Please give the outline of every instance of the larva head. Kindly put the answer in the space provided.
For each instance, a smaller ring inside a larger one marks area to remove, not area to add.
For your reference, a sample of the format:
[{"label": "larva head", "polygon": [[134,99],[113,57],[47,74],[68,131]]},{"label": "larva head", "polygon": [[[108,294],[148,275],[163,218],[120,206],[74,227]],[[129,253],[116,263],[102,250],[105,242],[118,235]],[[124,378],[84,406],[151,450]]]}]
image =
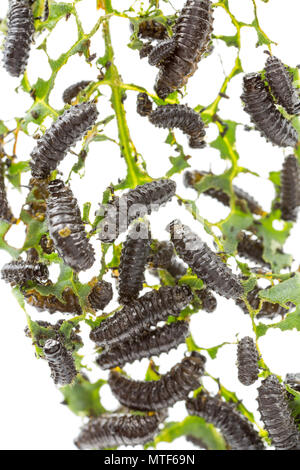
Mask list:
[{"label": "larva head", "polygon": [[193,295],[191,290],[189,286],[185,285],[181,286],[177,286],[173,288],[173,294],[175,301],[177,307],[178,305],[178,309],[182,310],[184,308],[192,301],[193,297]]},{"label": "larva head", "polygon": [[46,341],[46,342],[43,349],[44,353],[47,358],[53,358],[57,356],[60,352],[61,348],[61,345],[59,341],[52,339],[50,339]]},{"label": "larva head", "polygon": [[155,91],[159,97],[159,98],[164,99],[173,91],[172,88],[168,87],[164,82],[164,80],[159,77],[161,76],[158,76],[158,79],[157,79],[154,87]]},{"label": "larva head", "polygon": [[46,265],[42,263],[39,263],[34,266],[34,267],[36,278],[39,282],[47,280],[49,277],[49,273],[48,269]]},{"label": "larva head", "polygon": [[264,88],[265,86],[260,74],[258,73],[249,73],[244,76],[243,80],[244,88],[245,92],[249,92],[258,91]]}]

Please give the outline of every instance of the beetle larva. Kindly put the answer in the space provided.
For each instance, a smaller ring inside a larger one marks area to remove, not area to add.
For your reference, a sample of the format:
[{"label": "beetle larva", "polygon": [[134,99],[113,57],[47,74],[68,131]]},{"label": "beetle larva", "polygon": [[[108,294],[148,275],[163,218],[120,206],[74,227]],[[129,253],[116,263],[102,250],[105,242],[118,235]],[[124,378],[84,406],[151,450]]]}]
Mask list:
[{"label": "beetle larva", "polygon": [[152,330],[147,330],[127,340],[116,343],[99,355],[96,361],[99,366],[103,369],[110,369],[118,366],[122,368],[127,363],[132,363],[136,360],[139,360],[146,357],[158,356],[164,352],[166,353],[179,345],[179,344],[184,343],[189,331],[189,324],[185,321],[177,321],[159,328]]},{"label": "beetle larva", "polygon": [[234,404],[230,404],[220,399],[218,396],[214,397],[209,396],[206,392],[201,392],[194,398],[188,399],[186,405],[187,410],[190,415],[201,417],[208,423],[210,423],[220,430],[231,450],[264,450],[264,445],[259,435],[250,422],[240,413],[234,408]]},{"label": "beetle larva", "polygon": [[248,386],[253,385],[258,378],[259,369],[258,364],[259,356],[254,342],[252,338],[248,336],[246,336],[239,341],[237,351],[238,375],[239,380],[243,385]]},{"label": "beetle larva", "polygon": [[188,226],[182,224],[180,221],[174,220],[168,227],[173,242],[178,255],[185,261],[196,275],[204,281],[207,287],[215,291],[219,294],[227,298],[237,298],[243,296],[243,289],[236,275],[232,273],[229,267],[221,261],[221,260],[196,234],[192,232]]},{"label": "beetle larva", "polygon": [[283,147],[295,147],[298,141],[298,133],[291,123],[277,109],[274,103],[271,95],[267,87],[263,81],[259,73],[252,73],[244,76],[244,91],[241,98],[245,104],[244,110],[250,115],[252,121],[263,136],[275,145]]},{"label": "beetle larva", "polygon": [[18,77],[24,73],[28,61],[34,30],[34,20],[32,11],[29,0],[9,0],[8,24],[8,28],[4,46],[3,63],[5,68],[11,76]]},{"label": "beetle larva", "polygon": [[[260,311],[256,316],[256,318],[267,318],[271,320],[278,316],[278,315],[283,317],[290,311],[279,304],[263,301],[262,307]],[[257,285],[253,290],[248,293],[247,298],[248,301],[253,310],[258,310],[261,300],[258,294],[261,289]],[[249,314],[248,309],[245,303],[242,299],[236,299],[235,302],[243,311],[245,314]],[[292,305],[290,303],[290,308]]]},{"label": "beetle larva", "polygon": [[[44,321],[38,321],[34,322],[41,328],[39,332],[35,332],[34,339],[37,341],[33,343],[36,344],[40,347],[49,339],[49,334],[55,334],[56,337],[60,337],[62,341],[65,341],[65,336],[60,330],[65,320],[59,320],[54,324]],[[81,332],[79,326],[73,324],[71,332],[70,331],[68,339],[72,344],[73,350],[78,350],[83,346],[83,342],[81,337],[77,333]],[[32,333],[28,326],[24,330],[26,336],[29,338],[32,338]]]},{"label": "beetle larva", "polygon": [[92,418],[83,426],[79,435],[75,441],[75,445],[81,450],[90,449],[99,450],[105,448],[111,448],[123,445],[128,445],[133,446],[146,443],[152,440],[154,436],[158,431],[160,420],[158,414],[146,415],[102,415],[96,418]]},{"label": "beetle larva", "polygon": [[212,10],[212,5],[210,0],[187,0],[175,25],[173,38],[176,43],[176,48],[171,57],[167,60],[163,62],[156,80],[155,90],[159,97],[164,99],[172,92],[179,89],[187,83],[189,77],[193,75],[197,68],[197,64],[206,51],[211,39],[212,25],[213,21]]},{"label": "beetle larva", "polygon": [[299,449],[299,432],[295,424],[288,406],[288,401],[286,397],[285,389],[280,383],[277,377],[273,375],[270,375],[264,380],[258,390],[258,408],[263,422],[271,440],[277,451],[278,450],[294,450]]},{"label": "beetle larva", "polygon": [[144,276],[145,269],[150,249],[150,239],[151,235],[149,229],[148,224],[142,222],[140,223],[133,224],[123,245],[120,258],[119,273],[119,286],[118,284],[119,299],[120,303],[128,303],[138,298],[140,292],[143,288]]},{"label": "beetle larva", "polygon": [[212,292],[209,289],[205,288],[204,289],[197,291],[196,292],[197,296],[198,296],[202,303],[202,309],[206,311],[207,313],[211,313],[215,311],[217,307],[217,301],[215,297]]},{"label": "beetle larva", "polygon": [[53,241],[56,250],[65,263],[77,272],[89,269],[93,264],[95,260],[94,250],[87,238],[77,202],[69,188],[65,186],[62,181],[57,179],[49,183],[48,189],[50,194],[47,203],[47,220],[50,237]]},{"label": "beetle larva", "polygon": [[[167,30],[164,24],[154,20],[149,19],[143,21],[139,23],[138,32],[138,36],[144,39],[151,39],[162,40],[167,38],[168,36]],[[134,29],[134,25],[130,23],[130,28],[132,32]]]},{"label": "beetle larva", "polygon": [[7,196],[4,179],[4,172],[3,163],[0,159],[0,220],[9,223],[11,223],[13,219],[13,215],[9,206]]},{"label": "beetle larva", "polygon": [[129,224],[134,220],[147,214],[151,214],[152,210],[158,210],[159,207],[170,200],[175,195],[176,187],[176,183],[169,179],[162,179],[139,185],[135,188],[130,190],[119,198],[115,198],[111,203],[107,204],[104,219],[100,224],[100,231],[99,236],[100,240],[107,243],[113,243],[119,234],[127,230]]},{"label": "beetle larva", "polygon": [[145,93],[139,93],[137,96],[137,112],[139,115],[144,117],[149,115],[152,111],[152,103],[147,94]]},{"label": "beetle larva", "polygon": [[287,69],[284,65],[281,60],[274,56],[268,56],[265,66],[265,74],[272,93],[276,99],[279,105],[285,108],[288,113],[292,115],[296,115],[300,113],[300,100],[299,95],[296,89],[293,85],[292,77]]},{"label": "beetle larva", "polygon": [[113,316],[102,321],[100,325],[91,331],[90,338],[99,345],[108,345],[123,340],[140,333],[151,325],[155,325],[160,321],[166,321],[170,315],[174,316],[178,316],[182,310],[191,302],[192,298],[191,289],[187,286],[164,286],[157,290],[152,290],[130,304],[125,306]]},{"label": "beetle larva", "polygon": [[31,281],[40,283],[47,280],[49,275],[48,269],[46,265],[42,263],[29,263],[25,261],[21,260],[14,260],[4,265],[1,271],[1,276],[4,281],[13,285],[24,285],[27,281]]},{"label": "beetle larva", "polygon": [[[243,210],[245,203],[244,205],[244,200],[250,212],[259,215],[263,215],[264,212],[260,205],[256,202],[254,198],[246,192],[233,184],[232,188],[240,208]],[[187,187],[191,187],[197,190],[197,183],[200,183],[202,179],[206,176],[213,176],[213,174],[208,172],[195,170],[185,172],[184,177],[184,185]],[[213,187],[203,191],[203,194],[207,195],[219,201],[224,205],[228,207],[230,206],[230,196],[226,193],[220,189],[214,188]]]},{"label": "beetle larva", "polygon": [[252,261],[268,268],[270,267],[270,264],[263,259],[264,248],[263,244],[261,240],[253,237],[241,231],[238,236],[238,240],[237,251],[239,255]]},{"label": "beetle larva", "polygon": [[169,241],[164,241],[157,243],[152,253],[149,257],[148,261],[151,267],[155,268],[159,268],[167,270],[175,279],[179,279],[186,274],[187,270],[186,265],[184,264],[176,257],[173,243]]},{"label": "beetle larva", "polygon": [[165,60],[171,57],[175,50],[177,46],[176,41],[172,38],[170,38],[165,40],[158,43],[158,45],[153,48],[150,52],[148,56],[148,61],[150,65],[154,66],[158,66],[162,64]]},{"label": "beetle larva", "polygon": [[89,295],[88,296],[88,302],[92,308],[93,309],[97,311],[98,310],[103,310],[109,303],[112,300],[113,294],[112,284],[106,281],[102,280],[96,283],[93,287]]},{"label": "beetle larva", "polygon": [[149,121],[157,127],[170,128],[179,128],[190,137],[189,140],[189,146],[193,148],[202,148],[206,145],[204,141],[205,134],[204,125],[200,115],[191,108],[185,105],[171,104],[170,105],[160,106],[149,115]]},{"label": "beetle larva", "polygon": [[39,311],[47,311],[51,314],[57,312],[73,314],[78,314],[79,316],[82,312],[79,302],[78,298],[70,287],[66,287],[62,293],[62,302],[54,295],[46,295],[44,296],[34,289],[30,289],[24,292],[23,293],[24,297],[28,304],[35,308]]},{"label": "beetle larva", "polygon": [[77,97],[78,94],[88,86],[91,82],[90,80],[82,80],[70,86],[64,90],[62,97],[63,101],[68,104],[71,104],[72,100]]},{"label": "beetle larva", "polygon": [[114,370],[110,372],[108,382],[114,395],[122,405],[126,406],[131,409],[143,411],[155,411],[164,409],[174,405],[177,402],[186,399],[189,393],[200,387],[200,378],[204,373],[205,357],[194,351],[189,357],[185,357],[182,361],[174,366],[168,373],[164,375],[157,381],[150,381],[146,382],[129,379]]},{"label": "beetle larva", "polygon": [[60,341],[52,339],[46,340],[43,350],[44,354],[47,361],[51,370],[51,376],[55,384],[66,385],[72,383],[77,374],[73,357],[71,352],[66,350],[66,348],[62,345]]},{"label": "beetle larva", "polygon": [[300,201],[300,172],[299,165],[297,159],[294,155],[290,155],[285,158],[282,169],[280,178],[281,184],[281,200],[280,204],[281,212],[281,218],[286,221],[292,221],[296,222],[297,218],[298,209]]},{"label": "beetle larva", "polygon": [[64,159],[69,149],[79,140],[83,137],[96,121],[98,113],[95,103],[87,102],[73,106],[67,110],[58,118],[38,141],[36,147],[32,150],[30,163],[32,174],[35,178],[47,178],[53,170],[55,170],[60,162]]}]

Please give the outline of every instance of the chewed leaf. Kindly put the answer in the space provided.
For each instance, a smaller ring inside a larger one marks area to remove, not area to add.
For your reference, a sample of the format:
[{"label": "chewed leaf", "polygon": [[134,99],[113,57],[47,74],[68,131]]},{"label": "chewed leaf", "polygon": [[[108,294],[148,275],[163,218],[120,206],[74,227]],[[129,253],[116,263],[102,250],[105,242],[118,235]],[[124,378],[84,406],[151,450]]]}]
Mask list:
[{"label": "chewed leaf", "polygon": [[101,379],[94,383],[90,382],[81,375],[78,375],[73,385],[68,385],[62,388],[61,391],[64,397],[64,401],[68,406],[76,415],[83,416],[98,416],[106,411],[102,405],[100,401],[99,394],[100,388],[107,382]]}]

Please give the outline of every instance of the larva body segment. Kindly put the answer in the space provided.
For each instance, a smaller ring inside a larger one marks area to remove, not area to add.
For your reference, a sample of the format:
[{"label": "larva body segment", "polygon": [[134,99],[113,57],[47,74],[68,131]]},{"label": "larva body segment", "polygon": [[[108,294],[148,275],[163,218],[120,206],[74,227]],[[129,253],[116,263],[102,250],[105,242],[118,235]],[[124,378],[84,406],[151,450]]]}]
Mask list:
[{"label": "larva body segment", "polygon": [[1,271],[1,276],[4,281],[13,285],[24,285],[27,281],[31,281],[35,282],[40,283],[47,280],[49,275],[48,269],[46,265],[42,263],[29,263],[25,261],[21,260],[14,260],[4,265]]},{"label": "larva body segment", "polygon": [[99,450],[105,448],[111,448],[123,445],[128,445],[132,446],[144,444],[152,440],[154,436],[158,431],[160,420],[157,414],[147,415],[129,415],[103,415],[95,418],[91,418],[88,423],[83,426],[79,435],[75,441],[75,445],[81,450],[90,449]]},{"label": "larva body segment", "polygon": [[[263,214],[263,209],[254,198],[242,189],[233,184],[232,188],[239,205],[242,210],[245,202],[250,212],[254,214],[261,215]],[[213,174],[208,172],[195,170],[193,171],[186,171],[184,175],[183,182],[186,187],[191,187],[197,190],[196,185],[206,176],[213,176]],[[230,207],[230,199],[229,195],[220,189],[214,188],[213,187],[203,191],[203,194],[207,195],[220,202],[225,206]]]},{"label": "larva body segment", "polygon": [[4,168],[3,163],[4,162],[0,161],[0,220],[4,222],[11,223],[13,219],[13,215],[8,202],[4,178]]},{"label": "larva body segment", "polygon": [[62,302],[54,295],[49,295],[45,296],[41,295],[37,290],[31,289],[23,293],[25,299],[28,304],[35,308],[39,311],[47,311],[51,314],[58,312],[70,314],[75,314],[80,315],[82,311],[78,298],[74,293],[71,288],[67,287],[62,293]]},{"label": "larva body segment", "polygon": [[96,362],[103,369],[110,369],[116,367],[122,367],[127,363],[132,363],[136,360],[139,360],[146,357],[159,356],[160,354],[168,352],[182,343],[184,343],[189,331],[189,326],[187,322],[183,321],[177,321],[154,330],[146,330],[140,334],[126,340],[114,344],[107,350],[106,350],[99,355]]},{"label": "larva body segment", "polygon": [[194,398],[188,399],[186,403],[186,407],[189,414],[193,416],[197,416],[202,418],[208,423],[210,423],[220,430],[231,450],[264,450],[264,445],[259,435],[248,420],[233,407],[233,405],[223,401],[218,397],[211,397],[205,392],[201,392]]},{"label": "larva body segment", "polygon": [[[283,317],[287,314],[289,310],[278,304],[265,301],[262,305],[260,312],[256,316],[257,319],[262,318],[267,318],[271,320],[278,316],[278,315]],[[248,301],[253,310],[258,310],[261,300],[258,294],[261,289],[258,286],[248,293],[247,298]],[[245,303],[242,299],[236,299],[235,302],[243,311],[245,314],[249,314],[248,308]]]},{"label": "larva body segment", "polygon": [[137,112],[139,115],[144,117],[149,115],[152,111],[152,103],[147,94],[145,93],[139,93],[137,96]]},{"label": "larva body segment", "polygon": [[129,224],[134,220],[149,214],[154,210],[158,210],[159,207],[169,201],[175,195],[176,185],[174,181],[167,179],[161,179],[140,185],[124,194],[120,198],[116,198],[106,206],[106,211],[104,219],[100,224],[100,231],[99,236],[100,240],[107,243],[111,243],[115,241],[119,234],[127,230]]},{"label": "larva body segment", "polygon": [[299,165],[297,159],[294,155],[290,155],[285,158],[282,169],[280,178],[281,182],[281,203],[280,201],[281,215],[282,219],[286,221],[292,221],[296,222],[298,213],[298,209],[300,202],[300,170]]},{"label": "larva body segment", "polygon": [[162,242],[158,242],[155,249],[149,257],[148,261],[149,261],[151,267],[155,268],[159,268],[167,270],[175,279],[179,279],[186,274],[187,270],[186,265],[181,262],[176,256],[174,246],[172,242],[168,241],[164,241]]},{"label": "larva body segment", "polygon": [[71,85],[67,88],[64,91],[62,97],[63,101],[68,104],[71,104],[72,100],[77,97],[78,94],[88,86],[91,82],[90,80],[83,80]]},{"label": "larva body segment", "polygon": [[17,77],[24,73],[28,61],[34,30],[34,20],[32,11],[29,0],[9,0],[8,23],[8,28],[4,46],[3,63],[5,68],[10,75]]},{"label": "larva body segment", "polygon": [[149,115],[149,121],[157,127],[170,128],[179,128],[186,134],[189,136],[189,146],[193,148],[202,148],[206,145],[204,141],[205,134],[204,123],[202,120],[200,115],[191,108],[185,105],[171,104],[170,105],[160,106]]},{"label": "larva body segment", "polygon": [[110,302],[112,300],[113,294],[112,284],[106,281],[102,280],[96,283],[92,289],[88,297],[88,302],[92,308],[93,309],[97,311],[99,310],[103,310]]},{"label": "larva body segment", "polygon": [[299,449],[299,432],[292,417],[291,412],[288,406],[288,402],[285,389],[280,383],[277,377],[273,375],[270,375],[264,380],[258,390],[258,409],[266,429],[276,450],[294,450]]},{"label": "larva body segment", "polygon": [[192,301],[192,294],[189,286],[178,286],[172,287],[168,286],[164,286],[157,290],[152,290],[130,304],[125,306],[113,316],[102,321],[100,325],[91,331],[90,338],[99,345],[105,346],[128,338],[140,333],[146,329],[151,325],[155,325],[160,321],[166,321],[170,315],[174,316],[178,316],[183,308],[184,308]]},{"label": "larva body segment", "polygon": [[202,303],[202,309],[206,311],[207,313],[211,313],[215,311],[217,307],[217,301],[215,297],[212,292],[209,289],[205,288],[199,291],[196,291],[197,296],[198,296]]},{"label": "larva body segment", "polygon": [[189,357],[185,357],[182,361],[174,366],[168,373],[164,375],[157,381],[151,381],[147,382],[139,381],[135,381],[127,378],[116,371],[111,371],[108,380],[112,392],[122,405],[126,406],[131,409],[143,411],[156,411],[164,409],[174,405],[178,401],[186,399],[189,393],[199,387],[200,383],[200,378],[204,373],[204,367],[206,359],[198,353],[194,352]]},{"label": "larva body segment", "polygon": [[154,66],[158,66],[162,64],[165,60],[171,57],[175,50],[177,46],[176,41],[172,38],[170,38],[163,41],[159,42],[157,46],[154,47],[151,51],[148,56],[148,61],[150,65]]},{"label": "larva body segment", "polygon": [[77,272],[89,269],[93,264],[95,260],[94,250],[86,236],[78,204],[71,191],[61,180],[55,180],[49,183],[48,189],[50,194],[47,203],[47,220],[50,237],[53,241],[56,250],[65,263]]},{"label": "larva body segment", "polygon": [[266,78],[270,87],[272,93],[276,99],[279,105],[285,108],[288,113],[292,115],[296,115],[300,113],[300,100],[299,95],[296,89],[293,85],[293,81],[292,77],[287,69],[284,65],[281,60],[274,56],[268,56],[265,66],[265,70]]},{"label": "larva body segment", "polygon": [[51,370],[51,376],[55,384],[66,385],[72,383],[77,374],[73,357],[71,352],[67,351],[65,347],[57,340],[50,339],[46,341],[43,349],[44,355],[48,363]]},{"label": "larva body segment", "polygon": [[213,20],[212,11],[212,5],[210,0],[187,0],[175,25],[173,38],[176,43],[176,48],[170,58],[163,62],[156,80],[155,90],[159,97],[164,99],[172,92],[179,89],[187,83],[188,78],[194,74],[197,68],[197,64],[206,51],[211,39],[212,25]]},{"label": "larva body segment", "polygon": [[251,236],[241,231],[238,237],[239,241],[237,247],[237,251],[239,255],[252,261],[268,268],[270,267],[270,264],[264,260],[263,255],[264,251],[264,247],[262,241]]},{"label": "larva body segment", "polygon": [[237,277],[221,260],[196,234],[192,232],[188,226],[184,225],[179,220],[174,220],[168,227],[172,241],[178,254],[189,266],[196,275],[204,281],[208,288],[227,298],[237,298],[243,296],[243,289]]},{"label": "larva body segment", "polygon": [[48,177],[52,171],[56,169],[58,165],[64,158],[71,147],[84,136],[96,121],[98,113],[95,103],[86,102],[73,106],[67,110],[58,118],[38,141],[36,146],[32,151],[30,164],[33,177],[44,179]]},{"label": "larva body segment", "polygon": [[291,123],[277,109],[274,103],[271,95],[267,87],[263,81],[259,73],[253,73],[244,75],[244,91],[241,98],[245,104],[244,110],[249,114],[252,121],[263,136],[275,145],[282,147],[295,147],[298,141],[298,133]]},{"label": "larva body segment", "polygon": [[140,292],[143,288],[145,268],[150,250],[150,240],[151,236],[148,224],[142,222],[140,223],[133,224],[123,245],[120,258],[119,273],[119,284],[118,288],[119,296],[119,300],[122,304],[131,302],[133,300],[138,298]]},{"label": "larva body segment", "polygon": [[254,342],[252,338],[248,336],[246,336],[239,341],[237,351],[238,375],[239,380],[244,386],[249,386],[255,383],[258,378],[259,369],[258,364],[259,356]]}]

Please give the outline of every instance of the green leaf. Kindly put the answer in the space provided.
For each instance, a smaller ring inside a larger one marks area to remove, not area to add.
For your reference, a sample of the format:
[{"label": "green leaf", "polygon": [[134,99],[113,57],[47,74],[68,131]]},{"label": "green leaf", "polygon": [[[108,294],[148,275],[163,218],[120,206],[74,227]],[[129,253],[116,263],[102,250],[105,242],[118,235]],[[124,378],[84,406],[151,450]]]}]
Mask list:
[{"label": "green leaf", "polygon": [[73,384],[62,387],[61,391],[64,397],[64,402],[74,414],[81,416],[98,416],[106,411],[100,401],[99,393],[101,388],[106,382],[105,380],[99,380],[94,383],[90,382],[80,375],[78,375]]},{"label": "green leaf", "polygon": [[234,253],[237,247],[238,241],[237,237],[240,231],[247,229],[252,224],[253,220],[253,216],[237,210],[231,212],[227,218],[223,222],[218,225],[222,231],[224,244],[223,242],[224,251],[227,253]]}]

